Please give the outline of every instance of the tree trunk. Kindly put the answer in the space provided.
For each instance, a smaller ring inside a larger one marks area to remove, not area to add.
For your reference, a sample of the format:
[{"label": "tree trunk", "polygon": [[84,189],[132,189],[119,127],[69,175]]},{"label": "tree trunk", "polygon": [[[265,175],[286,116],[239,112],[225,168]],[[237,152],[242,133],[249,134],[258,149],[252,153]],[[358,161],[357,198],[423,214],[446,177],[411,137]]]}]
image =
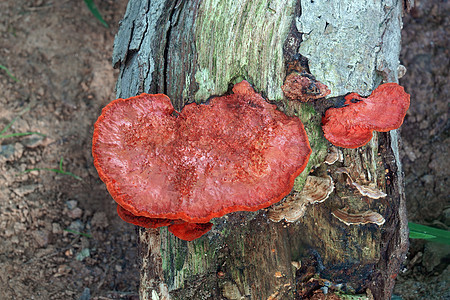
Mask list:
[{"label": "tree trunk", "polygon": [[[180,241],[165,229],[155,230],[139,229],[141,272],[140,294],[142,299],[291,299],[309,296],[299,291],[307,287],[308,266],[330,286],[338,285],[342,291],[360,293],[369,289],[376,299],[389,299],[396,275],[405,257],[408,243],[408,235],[403,188],[403,178],[398,152],[399,137],[397,131],[375,135],[367,146],[353,150],[344,150],[343,160],[331,166],[323,164],[329,144],[323,137],[320,125],[322,112],[317,105],[293,103],[285,98],[281,89],[289,67],[298,62],[332,90],[331,97],[353,92],[367,96],[381,81],[396,82],[400,44],[402,1],[339,1],[249,0],[207,1],[130,0],[115,41],[113,64],[121,70],[117,85],[117,97],[127,98],[143,92],[167,94],[178,111],[189,102],[205,102],[210,96],[225,94],[231,85],[246,78],[256,90],[286,113],[299,116],[304,123],[313,152],[306,170],[297,179],[293,190],[300,192],[310,170],[319,175],[332,174],[336,189],[325,202],[308,208],[304,217],[293,223],[274,223],[267,218],[267,210],[234,213],[212,220],[214,227],[208,234],[192,242]],[[342,207],[357,212],[371,210],[380,213],[386,220],[385,224],[345,225],[330,213]],[[338,171],[346,168],[353,179],[373,183],[388,194],[386,198],[372,199],[362,196],[346,182],[347,176]]]}]

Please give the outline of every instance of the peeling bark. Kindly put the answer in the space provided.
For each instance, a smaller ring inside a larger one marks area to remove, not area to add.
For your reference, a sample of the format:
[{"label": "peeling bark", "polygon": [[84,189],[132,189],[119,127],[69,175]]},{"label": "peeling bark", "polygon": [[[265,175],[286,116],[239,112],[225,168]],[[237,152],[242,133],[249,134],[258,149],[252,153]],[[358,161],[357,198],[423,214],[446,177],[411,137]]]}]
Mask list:
[{"label": "peeling bark", "polygon": [[[344,160],[330,166],[323,163],[328,145],[320,128],[321,117],[318,106],[290,101],[284,98],[281,87],[288,71],[295,65],[311,73],[331,88],[333,95],[341,95],[351,91],[366,95],[383,80],[396,81],[400,40],[402,3],[393,0],[365,3],[350,1],[340,1],[334,4],[322,1],[267,0],[209,1],[130,0],[115,41],[113,63],[120,71],[117,86],[117,97],[126,98],[143,92],[168,94],[177,110],[192,101],[205,102],[210,96],[225,94],[231,85],[243,79],[252,83],[256,89],[288,115],[299,115],[306,128],[313,152],[308,167],[296,182],[294,189],[300,192],[307,174],[313,169],[316,176],[324,176],[330,173],[337,188],[325,202],[308,208],[304,217],[292,224],[270,222],[264,209],[256,213],[238,212],[213,220],[214,226],[210,233],[192,242],[180,241],[165,230],[139,230],[141,253],[141,299],[268,299],[294,299],[299,297],[303,277],[302,269],[297,270],[292,263],[300,261],[326,280],[343,286],[346,291],[364,292],[368,287],[376,299],[389,299],[393,284],[407,250],[407,227],[403,188],[403,178],[397,150],[399,139],[396,131],[386,134],[377,134],[368,145],[358,149],[344,151]],[[372,210],[382,214],[387,222],[380,227],[374,224],[347,226],[331,215],[332,210],[343,208],[356,212]],[[372,183],[389,195],[382,199],[371,199],[361,196],[338,169],[343,167],[359,182]]]}]

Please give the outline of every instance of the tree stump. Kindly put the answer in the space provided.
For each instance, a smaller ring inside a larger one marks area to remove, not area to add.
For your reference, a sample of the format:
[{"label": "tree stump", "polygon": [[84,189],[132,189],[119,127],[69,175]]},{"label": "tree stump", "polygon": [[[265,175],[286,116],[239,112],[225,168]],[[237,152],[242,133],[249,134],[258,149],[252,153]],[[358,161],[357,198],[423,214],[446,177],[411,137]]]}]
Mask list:
[{"label": "tree stump", "polygon": [[[294,223],[269,221],[266,208],[257,212],[238,212],[212,220],[214,227],[208,234],[191,242],[180,240],[164,229],[139,229],[141,269],[140,299],[291,299],[306,298],[319,287],[308,287],[309,276],[314,273],[322,279],[321,284],[350,293],[371,293],[377,299],[390,299],[395,278],[405,257],[408,244],[408,233],[403,190],[403,177],[398,153],[399,139],[397,130],[376,135],[368,145],[354,150],[343,149],[343,159],[332,165],[322,163],[331,146],[324,138],[320,127],[323,108],[330,104],[324,99],[315,104],[290,101],[284,97],[281,87],[292,66],[299,66],[330,88],[334,97],[354,91],[366,96],[383,81],[396,83],[400,42],[402,1],[355,2],[342,0],[337,2],[278,0],[202,1],[130,0],[115,41],[112,64],[121,71],[117,83],[117,97],[127,98],[143,92],[168,94],[177,111],[190,102],[204,103],[209,97],[225,94],[233,84],[245,79],[262,95],[286,114],[299,116],[305,126],[313,152],[308,166],[296,181],[292,195],[301,192],[306,176],[311,173],[318,176],[331,175],[336,189],[324,203],[308,206],[304,216]],[[385,224],[346,225],[331,214],[338,209],[346,209],[350,212],[376,211],[384,217]],[[373,199],[361,195],[348,181],[348,176],[359,182],[372,183],[375,188],[388,193],[385,198]],[[346,167],[348,175],[340,172]]]}]

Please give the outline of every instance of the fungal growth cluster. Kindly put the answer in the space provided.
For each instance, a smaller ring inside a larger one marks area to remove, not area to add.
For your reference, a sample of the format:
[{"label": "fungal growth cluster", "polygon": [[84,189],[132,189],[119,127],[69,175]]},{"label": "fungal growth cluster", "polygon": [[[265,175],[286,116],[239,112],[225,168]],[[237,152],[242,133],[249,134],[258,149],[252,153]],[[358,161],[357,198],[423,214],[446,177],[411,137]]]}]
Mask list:
[{"label": "fungal growth cluster", "polygon": [[[233,94],[212,98],[208,105],[189,104],[179,112],[175,111],[169,98],[162,94],[143,94],[127,99],[116,99],[106,106],[95,124],[92,149],[95,167],[111,195],[118,205],[117,210],[120,217],[127,222],[147,228],[167,227],[176,236],[185,240],[194,240],[213,228],[210,220],[235,211],[254,211],[273,205],[291,192],[295,179],[306,167],[311,151],[305,130],[299,118],[286,116],[258,95],[246,80],[233,86]],[[323,119],[323,129],[325,137],[336,146],[354,148],[364,145],[371,139],[373,130],[386,131],[400,127],[409,105],[409,96],[398,84],[388,83],[380,86],[366,99],[354,93],[345,96],[345,107],[328,109]],[[303,215],[307,204],[324,201],[333,190],[334,186],[331,177],[323,178],[309,176],[304,191],[299,194],[300,202],[288,201],[270,212],[271,220],[278,221],[283,219],[293,222]],[[282,88],[287,98],[305,102],[322,98],[331,93],[327,87],[307,74],[294,72],[288,76]],[[374,192],[368,187],[355,185],[363,193]],[[339,150],[328,162],[333,164],[339,157]]]},{"label": "fungal growth cluster", "polygon": [[357,148],[366,144],[371,140],[373,131],[386,132],[400,127],[402,123],[410,104],[410,97],[401,86],[395,83],[385,83],[376,88],[369,97],[364,98],[354,92],[345,96],[345,103],[343,107],[339,108],[331,108],[326,111],[322,121],[324,134],[325,138],[330,141],[333,145],[348,148]]},{"label": "fungal growth cluster", "polygon": [[118,214],[124,221],[148,228],[167,226],[174,235],[185,240],[196,239],[211,229],[210,220],[234,211],[255,211],[269,206],[279,201],[291,191],[295,179],[304,169],[312,152],[304,128],[298,117],[289,117],[264,100],[245,80],[233,86],[233,94],[213,98],[208,105],[191,104],[184,107],[180,113],[175,111],[168,97],[162,94],[151,95],[145,94],[127,99],[118,99],[105,106],[95,125],[92,150],[96,169],[118,206]]}]

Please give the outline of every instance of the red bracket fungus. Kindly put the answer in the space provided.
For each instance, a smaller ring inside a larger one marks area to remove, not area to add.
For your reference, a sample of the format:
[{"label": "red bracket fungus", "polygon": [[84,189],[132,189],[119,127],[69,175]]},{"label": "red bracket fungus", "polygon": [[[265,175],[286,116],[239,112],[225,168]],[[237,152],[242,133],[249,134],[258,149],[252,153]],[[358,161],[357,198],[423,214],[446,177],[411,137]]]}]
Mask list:
[{"label": "red bracket fungus", "polygon": [[395,83],[385,83],[376,88],[369,97],[364,98],[355,93],[345,96],[345,103],[343,107],[339,108],[331,108],[326,111],[322,121],[325,138],[330,141],[333,145],[348,148],[355,148],[360,147],[366,144],[371,140],[373,131],[386,132],[400,127],[402,123],[410,104],[410,96],[406,93],[402,87]]},{"label": "red bracket fungus", "polygon": [[149,228],[168,226],[170,231],[181,239],[192,240],[209,231],[212,225],[209,220],[236,211],[255,211],[269,206],[279,201],[291,191],[295,179],[304,169],[312,152],[304,128],[299,118],[287,116],[265,101],[245,80],[232,87],[234,94],[213,98],[208,105],[188,104],[177,114],[168,97],[162,94],[143,94],[127,99],[114,100],[104,108],[95,125],[93,140],[93,154],[95,167],[110,193],[119,206],[118,211],[120,217],[127,222]]}]

